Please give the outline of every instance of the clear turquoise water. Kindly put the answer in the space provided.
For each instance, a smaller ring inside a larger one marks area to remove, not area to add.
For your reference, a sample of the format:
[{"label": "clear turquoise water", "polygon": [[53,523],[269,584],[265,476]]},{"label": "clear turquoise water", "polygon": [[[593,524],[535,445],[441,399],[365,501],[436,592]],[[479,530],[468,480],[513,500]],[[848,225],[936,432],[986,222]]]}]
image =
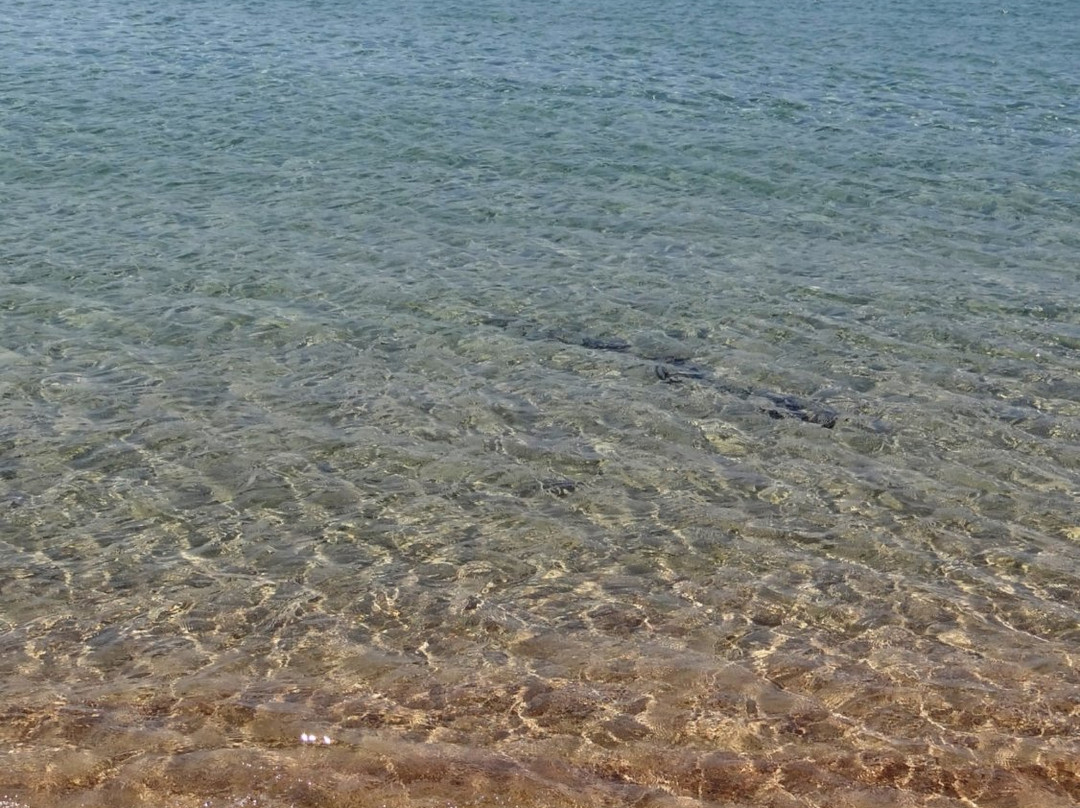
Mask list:
[{"label": "clear turquoise water", "polygon": [[[58,2],[8,2],[0,42],[0,806],[569,805],[1070,805],[1080,800],[1080,162],[1080,17],[1069,2],[682,2],[234,3]],[[833,428],[798,417],[835,411]]]}]

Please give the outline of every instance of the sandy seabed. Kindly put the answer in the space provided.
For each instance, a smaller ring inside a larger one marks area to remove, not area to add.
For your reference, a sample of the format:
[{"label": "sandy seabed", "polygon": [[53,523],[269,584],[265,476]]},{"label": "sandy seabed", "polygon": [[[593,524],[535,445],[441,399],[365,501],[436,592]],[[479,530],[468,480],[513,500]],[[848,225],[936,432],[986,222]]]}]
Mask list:
[{"label": "sandy seabed", "polygon": [[[944,670],[905,682],[873,676],[871,663],[860,671],[817,667],[809,657],[775,648],[756,661],[717,663],[699,652],[651,647],[643,658],[597,661],[596,651],[558,636],[534,635],[516,640],[517,657],[547,660],[525,679],[508,676],[512,664],[481,676],[371,660],[362,685],[335,695],[299,686],[188,694],[122,691],[93,702],[5,709],[5,749],[0,756],[1,808],[299,806],[731,806],[853,808],[924,806],[943,808],[1063,808],[1080,803],[1080,743],[1075,732],[1080,698],[1054,675],[1034,675],[1026,689],[1016,681],[1013,699],[976,680],[994,667],[1001,683],[1010,672],[1000,661],[976,671]],[[892,653],[883,631],[868,661],[879,666]],[[1012,675],[1033,676],[1014,665]]]}]

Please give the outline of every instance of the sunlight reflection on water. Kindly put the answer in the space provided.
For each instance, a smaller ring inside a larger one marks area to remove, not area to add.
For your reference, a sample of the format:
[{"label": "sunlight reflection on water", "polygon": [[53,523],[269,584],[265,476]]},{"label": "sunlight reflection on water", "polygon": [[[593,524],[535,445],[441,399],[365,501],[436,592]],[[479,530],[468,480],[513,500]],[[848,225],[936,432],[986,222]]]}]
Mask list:
[{"label": "sunlight reflection on water", "polygon": [[[1080,799],[1078,748],[1080,313],[1075,301],[1076,173],[1066,159],[1078,119],[1059,102],[1077,89],[1063,56],[1070,27],[1047,6],[989,18],[972,4],[911,14],[880,7],[699,8],[419,6],[391,11],[331,3],[296,14],[275,4],[193,5],[182,15],[126,2],[14,6],[10,116],[4,124],[0,371],[0,806],[593,805],[1070,805]],[[957,51],[949,25],[970,33]]]}]

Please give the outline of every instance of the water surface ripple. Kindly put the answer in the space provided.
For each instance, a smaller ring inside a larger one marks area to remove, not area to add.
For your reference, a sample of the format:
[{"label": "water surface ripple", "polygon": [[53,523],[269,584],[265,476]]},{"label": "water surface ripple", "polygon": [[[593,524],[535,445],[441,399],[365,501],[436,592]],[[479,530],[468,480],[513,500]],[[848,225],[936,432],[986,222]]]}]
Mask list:
[{"label": "water surface ripple", "polygon": [[0,38],[0,807],[50,806],[807,806],[1062,807],[1080,803],[1080,172],[1079,16],[1065,0],[865,2],[547,2],[192,2],[9,0]]}]

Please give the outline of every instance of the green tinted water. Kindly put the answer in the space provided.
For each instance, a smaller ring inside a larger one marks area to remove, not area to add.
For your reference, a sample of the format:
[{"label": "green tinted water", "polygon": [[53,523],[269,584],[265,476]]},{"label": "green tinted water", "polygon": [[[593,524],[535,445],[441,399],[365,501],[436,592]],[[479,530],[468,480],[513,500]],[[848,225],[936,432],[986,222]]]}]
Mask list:
[{"label": "green tinted water", "polygon": [[[626,805],[1067,805],[1078,799],[1080,325],[1075,16],[1065,4],[899,8],[883,4],[583,4],[192,4],[172,9],[128,2],[13,4],[1,43],[0,286],[0,805]],[[829,430],[807,415],[835,411]]]}]

